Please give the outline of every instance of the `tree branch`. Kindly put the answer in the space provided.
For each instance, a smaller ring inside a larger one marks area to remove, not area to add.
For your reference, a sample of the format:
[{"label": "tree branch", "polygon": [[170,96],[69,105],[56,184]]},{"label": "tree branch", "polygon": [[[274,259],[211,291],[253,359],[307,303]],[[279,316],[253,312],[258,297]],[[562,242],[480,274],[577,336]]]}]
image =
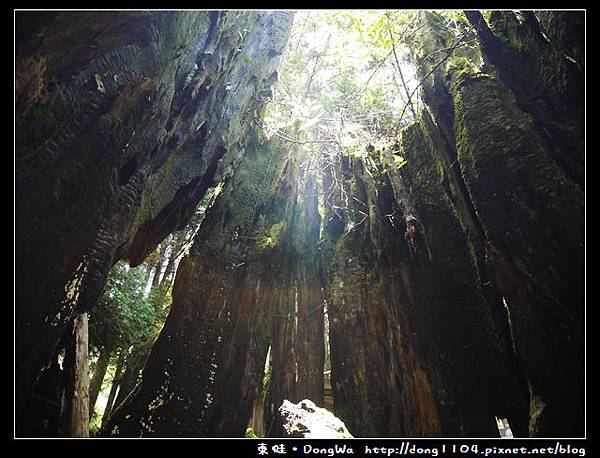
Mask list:
[{"label": "tree branch", "polygon": [[390,19],[387,14],[386,17],[388,24],[388,30],[390,37],[392,41],[392,49],[396,64],[402,84],[408,98],[408,103],[410,107],[414,117],[416,118],[416,112],[411,99],[411,96],[404,78],[400,63],[396,51],[396,42],[392,32]]},{"label": "tree branch", "polygon": [[[419,82],[418,84],[409,96],[409,100],[424,83],[429,76],[447,60],[468,34],[473,30],[474,26],[473,26],[466,31],[465,31],[453,46],[449,50],[447,54],[436,64],[432,68]],[[398,129],[402,121],[407,108],[408,108],[408,101],[404,107],[394,131],[394,136],[396,136],[398,132]]]}]

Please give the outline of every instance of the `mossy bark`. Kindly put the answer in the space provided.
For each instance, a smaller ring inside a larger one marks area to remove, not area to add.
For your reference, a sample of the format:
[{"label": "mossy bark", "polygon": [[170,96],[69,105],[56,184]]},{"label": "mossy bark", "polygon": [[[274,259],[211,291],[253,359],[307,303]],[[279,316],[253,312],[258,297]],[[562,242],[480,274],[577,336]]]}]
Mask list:
[{"label": "mossy bark", "polygon": [[173,290],[173,303],[165,325],[152,349],[139,386],[114,414],[103,430],[102,435],[133,437],[164,436],[189,437],[240,437],[244,434],[262,376],[270,336],[269,329],[278,275],[272,268],[279,256],[278,249],[262,246],[260,242],[263,234],[280,219],[286,202],[281,196],[286,184],[283,168],[288,154],[280,145],[248,138],[245,148],[246,153],[239,168],[205,218],[188,255],[180,263]]},{"label": "mossy bark", "polygon": [[[564,41],[559,40],[549,41],[543,33],[537,16],[531,11],[520,12],[520,17],[513,11],[496,11],[492,14],[489,25],[477,11],[466,12],[467,17],[477,32],[485,59],[491,66],[491,72],[499,76],[515,98],[515,103],[520,110],[530,115],[534,125],[549,141],[545,148],[556,163],[570,179],[582,187],[584,183],[584,76],[581,65],[564,55],[564,47],[583,49],[582,37],[563,34]],[[545,16],[546,22],[552,19],[560,20],[561,12],[548,12]],[[570,17],[581,24],[581,12],[572,12]]]},{"label": "mossy bark", "polygon": [[520,110],[512,93],[494,76],[479,76],[458,84],[454,89],[457,112],[456,123],[459,163],[475,207],[485,230],[487,239],[486,254],[497,291],[506,299],[516,351],[523,365],[530,385],[531,395],[545,405],[545,418],[531,423],[531,435],[581,435],[583,424],[583,328],[584,306],[583,235],[584,200],[581,188],[565,171],[552,153],[552,139],[539,129],[529,113]]},{"label": "mossy bark", "polygon": [[[344,421],[352,434],[357,437],[434,436],[441,434],[439,415],[428,378],[415,351],[412,326],[409,311],[414,300],[409,263],[412,246],[407,241],[406,222],[399,209],[410,207],[405,194],[399,201],[395,200],[391,182],[385,178],[374,178],[359,158],[349,158],[350,172],[344,187],[352,193],[346,196],[346,202],[351,202],[347,210],[351,220],[348,231],[340,235],[335,226],[327,226],[323,259],[328,270],[327,296],[332,373],[331,380],[336,414]],[[327,200],[327,217],[334,214],[334,200]],[[400,213],[393,221],[388,218],[395,213]]]},{"label": "mossy bark", "polygon": [[288,205],[285,214],[285,230],[278,239],[283,255],[281,267],[285,273],[281,287],[277,292],[278,303],[272,320],[271,374],[265,399],[265,429],[269,437],[285,437],[279,417],[278,409],[286,399],[296,403],[307,398],[322,406],[324,401],[324,379],[323,372],[325,352],[324,331],[324,298],[322,292],[322,279],[318,255],[321,220],[318,210],[318,193],[316,177],[309,173],[306,151],[300,147],[291,151],[288,169],[291,173]]},{"label": "mossy bark", "polygon": [[140,263],[169,233],[186,225],[206,189],[228,178],[244,153],[239,145],[256,118],[270,86],[276,79],[278,65],[290,30],[292,14],[283,12],[244,12],[190,11],[182,12],[100,12],[16,13],[20,28],[16,50],[16,188],[18,207],[16,218],[16,247],[19,257],[16,267],[16,300],[17,416],[28,415],[20,409],[33,389],[35,379],[54,353],[71,315],[95,306],[110,267],[119,259],[128,259],[133,266]]},{"label": "mossy bark", "polygon": [[443,408],[444,429],[451,435],[492,437],[497,435],[494,416],[505,416],[511,418],[511,425],[517,435],[525,435],[527,422],[527,392],[512,354],[512,347],[505,323],[506,317],[499,312],[502,306],[497,297],[490,293],[491,287],[479,265],[476,233],[469,237],[469,225],[460,218],[460,205],[455,206],[449,185],[444,183],[447,176],[443,152],[434,147],[427,130],[432,124],[423,122],[423,127],[415,125],[404,133],[403,145],[407,153],[406,175],[414,196],[416,209],[424,229],[424,237],[428,251],[416,266],[416,287],[420,305],[414,312],[420,350],[436,380],[436,393],[445,393],[438,399]]},{"label": "mossy bark", "polygon": [[[427,234],[426,239],[432,255],[437,238],[444,234],[441,251],[451,250],[454,238],[447,235],[463,230],[468,241],[462,259],[471,258],[472,273],[456,267],[454,285],[468,279],[479,300],[477,322],[487,323],[479,334],[501,353],[509,389],[491,391],[504,394],[488,401],[488,405],[501,410],[516,427],[516,435],[553,436],[582,434],[583,428],[583,185],[583,78],[575,65],[564,56],[564,49],[582,47],[572,30],[564,43],[557,32],[550,42],[543,36],[537,17],[533,13],[493,12],[489,25],[478,12],[470,11],[465,13],[477,33],[484,65],[479,69],[463,50],[457,51],[448,63],[437,70],[432,81],[424,85],[426,100],[434,116],[425,113],[421,123],[404,133],[405,148],[408,152],[407,178],[412,179],[412,190]],[[529,432],[523,420],[523,384],[529,388]],[[447,214],[439,213],[438,222],[445,222],[446,230],[427,229],[428,221],[444,206]],[[579,20],[576,14],[567,21],[559,13],[547,12],[542,23],[556,20],[563,24]],[[459,223],[459,230],[447,230],[452,219]],[[424,48],[417,56],[427,55],[428,49],[424,40]],[[498,371],[492,365],[481,374]],[[430,22],[436,18],[435,12],[426,16]],[[447,35],[439,39],[448,44],[450,39]],[[446,258],[453,261],[462,258],[453,256]],[[456,335],[450,342],[460,342]],[[482,353],[477,359],[487,360]]]}]

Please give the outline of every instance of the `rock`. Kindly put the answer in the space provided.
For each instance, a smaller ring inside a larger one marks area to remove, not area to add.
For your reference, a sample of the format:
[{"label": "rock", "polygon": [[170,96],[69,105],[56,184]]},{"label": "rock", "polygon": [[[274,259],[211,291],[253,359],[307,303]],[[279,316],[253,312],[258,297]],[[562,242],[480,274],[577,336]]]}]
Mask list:
[{"label": "rock", "polygon": [[280,418],[283,424],[284,431],[291,437],[314,438],[353,438],[343,422],[327,409],[316,406],[312,401],[305,399],[295,404],[286,399],[279,408]]}]

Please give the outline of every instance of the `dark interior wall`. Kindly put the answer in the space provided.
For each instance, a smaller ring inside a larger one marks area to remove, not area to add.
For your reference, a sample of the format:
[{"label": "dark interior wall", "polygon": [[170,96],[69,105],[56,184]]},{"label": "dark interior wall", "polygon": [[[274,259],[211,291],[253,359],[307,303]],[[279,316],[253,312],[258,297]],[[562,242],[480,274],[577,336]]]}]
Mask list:
[{"label": "dark interior wall", "polygon": [[241,141],[249,130],[275,79],[293,15],[285,12],[96,12],[16,13],[19,30],[16,53],[16,249],[19,254],[16,267],[16,311],[17,407],[21,406],[31,392],[39,371],[50,361],[73,311],[92,308],[103,288],[107,272],[117,259],[127,259],[135,266],[170,232],[185,225],[208,187],[226,180],[244,153]]},{"label": "dark interior wall", "polygon": [[[324,177],[352,202],[345,214],[339,211],[345,205],[334,196],[328,203],[325,261],[329,268],[328,290],[333,391],[336,409],[352,433],[359,436],[424,435],[496,437],[495,416],[508,418],[516,436],[582,436],[584,419],[583,322],[584,238],[583,137],[583,63],[564,56],[565,49],[580,57],[584,37],[573,24],[582,24],[582,13],[545,12],[537,16],[529,13],[495,12],[487,23],[477,12],[466,13],[473,28],[462,36],[478,45],[460,48],[437,13],[423,14],[423,33],[412,45],[413,58],[423,81],[423,98],[427,106],[420,118],[402,133],[401,155],[408,161],[397,173],[384,152],[370,151],[378,166],[365,175],[362,162],[346,157]],[[451,57],[434,52],[440,49],[457,49]],[[548,23],[564,29],[542,33]],[[420,399],[419,408],[409,406],[412,399]]]}]

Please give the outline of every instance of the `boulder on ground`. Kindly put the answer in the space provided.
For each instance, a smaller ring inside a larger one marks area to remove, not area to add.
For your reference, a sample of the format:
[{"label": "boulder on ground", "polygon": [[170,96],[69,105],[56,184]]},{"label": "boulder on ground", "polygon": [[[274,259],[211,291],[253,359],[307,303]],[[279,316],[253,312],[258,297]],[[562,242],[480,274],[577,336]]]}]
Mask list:
[{"label": "boulder on ground", "polygon": [[282,422],[285,433],[290,437],[313,438],[353,438],[343,422],[327,409],[316,406],[312,401],[306,399],[294,404],[288,400],[284,400],[279,410],[280,418]]}]

